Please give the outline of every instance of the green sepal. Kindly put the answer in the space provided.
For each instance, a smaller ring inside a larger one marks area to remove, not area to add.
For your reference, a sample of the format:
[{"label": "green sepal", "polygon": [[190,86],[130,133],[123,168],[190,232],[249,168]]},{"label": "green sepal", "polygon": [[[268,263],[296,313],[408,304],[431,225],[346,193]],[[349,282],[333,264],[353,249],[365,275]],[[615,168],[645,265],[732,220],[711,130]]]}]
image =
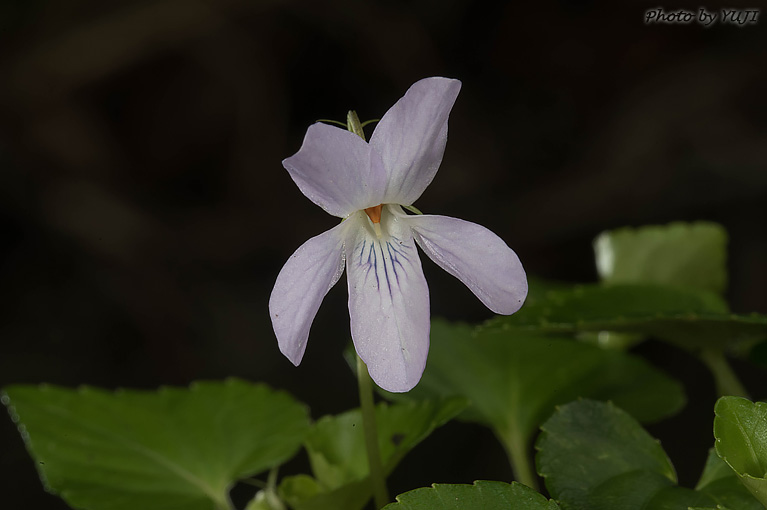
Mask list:
[{"label": "green sepal", "polygon": [[417,215],[423,215],[423,213],[413,205],[402,205],[403,208]]},{"label": "green sepal", "polygon": [[355,134],[364,140],[366,140],[363,128],[356,111],[350,110],[347,114],[347,130]]}]

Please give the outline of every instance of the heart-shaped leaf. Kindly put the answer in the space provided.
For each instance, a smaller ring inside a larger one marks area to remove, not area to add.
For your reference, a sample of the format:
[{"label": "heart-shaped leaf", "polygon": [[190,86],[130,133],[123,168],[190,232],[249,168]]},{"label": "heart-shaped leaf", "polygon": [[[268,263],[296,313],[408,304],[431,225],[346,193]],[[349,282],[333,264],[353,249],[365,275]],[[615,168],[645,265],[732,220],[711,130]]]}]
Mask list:
[{"label": "heart-shaped leaf", "polygon": [[286,394],[240,380],[232,379],[223,382],[197,382],[187,388],[162,388],[156,392],[123,390],[112,392],[84,386],[76,390],[46,385],[9,387],[2,397],[37,463],[46,488],[77,508],[99,510],[166,510],[170,509],[209,510],[228,508],[228,491],[235,481],[258,473],[283,462],[295,454],[309,430],[309,419],[306,407]]}]

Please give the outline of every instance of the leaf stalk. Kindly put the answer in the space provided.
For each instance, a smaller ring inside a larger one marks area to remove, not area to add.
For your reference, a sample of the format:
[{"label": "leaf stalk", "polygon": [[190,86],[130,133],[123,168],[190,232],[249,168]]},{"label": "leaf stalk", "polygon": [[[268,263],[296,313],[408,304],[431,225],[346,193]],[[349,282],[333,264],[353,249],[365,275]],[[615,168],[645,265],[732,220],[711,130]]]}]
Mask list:
[{"label": "leaf stalk", "polygon": [[718,395],[721,396],[738,396],[751,399],[748,392],[740,381],[730,365],[721,349],[704,349],[699,352],[699,357],[711,372],[714,378]]}]

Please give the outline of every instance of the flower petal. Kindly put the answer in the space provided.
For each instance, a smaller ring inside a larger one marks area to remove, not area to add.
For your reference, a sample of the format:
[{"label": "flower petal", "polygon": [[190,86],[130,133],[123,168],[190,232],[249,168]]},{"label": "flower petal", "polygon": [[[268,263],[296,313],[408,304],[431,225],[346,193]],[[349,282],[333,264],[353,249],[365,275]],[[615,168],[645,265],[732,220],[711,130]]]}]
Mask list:
[{"label": "flower petal", "polygon": [[358,354],[367,365],[371,377],[383,389],[394,392],[407,392],[419,382],[424,369],[428,352],[430,322],[428,289],[410,229],[391,214],[384,214],[381,224],[384,235],[378,239],[370,229],[367,217],[361,212],[348,219],[359,225],[353,238],[347,239],[346,248],[347,277],[349,290],[349,306],[352,337]]},{"label": "flower petal", "polygon": [[277,337],[280,350],[294,365],[298,365],[303,357],[311,325],[324,297],[343,273],[344,266],[343,233],[346,227],[344,223],[310,239],[297,249],[280,271],[270,297],[269,308],[274,331]]},{"label": "flower petal", "polygon": [[370,140],[370,144],[382,157],[388,178],[386,190],[382,202],[410,205],[420,196],[433,179],[442,160],[447,139],[447,125],[448,117],[461,87],[461,81],[438,77],[422,79],[412,85],[403,97],[386,113],[378,124]]},{"label": "flower petal", "polygon": [[417,243],[432,260],[449,273],[460,280],[492,311],[499,314],[508,315],[517,311],[525,301],[528,287],[525,272],[517,255],[496,234],[477,224],[450,217],[431,215],[411,215],[404,220],[412,227]]},{"label": "flower petal", "polygon": [[292,156],[284,160],[283,164],[304,195],[332,215],[343,218],[355,211],[382,203],[386,179],[386,175],[380,155],[371,150],[370,146],[358,136],[346,130],[320,123],[316,123],[309,127],[300,150]]}]

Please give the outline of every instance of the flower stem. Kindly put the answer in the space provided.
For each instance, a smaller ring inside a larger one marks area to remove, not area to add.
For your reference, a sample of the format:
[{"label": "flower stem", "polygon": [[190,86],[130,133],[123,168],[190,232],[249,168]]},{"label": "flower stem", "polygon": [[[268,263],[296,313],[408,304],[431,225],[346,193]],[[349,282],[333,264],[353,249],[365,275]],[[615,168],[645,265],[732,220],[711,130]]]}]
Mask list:
[{"label": "flower stem", "polygon": [[727,361],[721,349],[704,349],[699,354],[700,358],[713,374],[717,390],[718,396],[740,396],[749,398],[748,392],[737,377],[735,373]]},{"label": "flower stem", "polygon": [[516,481],[517,481],[535,490],[538,490],[538,479],[527,450],[527,443],[521,435],[512,432],[505,435],[498,435],[499,439],[504,446]]},{"label": "flower stem", "polygon": [[380,453],[373,395],[373,383],[365,364],[357,355],[357,373],[364,434],[370,475],[376,508],[382,508],[390,502]]}]

